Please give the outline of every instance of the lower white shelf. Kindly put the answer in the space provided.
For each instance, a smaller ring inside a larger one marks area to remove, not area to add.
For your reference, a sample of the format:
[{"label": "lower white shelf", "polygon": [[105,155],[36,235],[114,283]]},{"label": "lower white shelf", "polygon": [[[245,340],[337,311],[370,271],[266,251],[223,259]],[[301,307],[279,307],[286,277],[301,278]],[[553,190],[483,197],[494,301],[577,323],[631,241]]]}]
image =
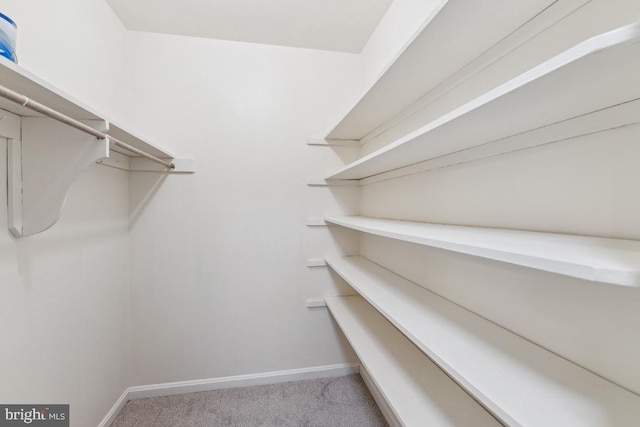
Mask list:
[{"label": "lower white shelf", "polygon": [[531,342],[395,274],[364,258],[356,256],[327,258],[327,263],[357,291],[446,373],[507,426],[579,426],[583,427],[640,426],[640,396],[618,386]]},{"label": "lower white shelf", "polygon": [[377,388],[401,425],[410,426],[472,426],[476,427],[489,426],[497,427],[501,424],[494,418],[449,378],[369,304],[359,296],[327,297],[326,302],[332,314],[348,339]]},{"label": "lower white shelf", "polygon": [[327,222],[371,234],[476,256],[593,281],[625,286],[640,287],[640,241],[503,229],[449,225],[435,224],[354,216],[324,218]]}]

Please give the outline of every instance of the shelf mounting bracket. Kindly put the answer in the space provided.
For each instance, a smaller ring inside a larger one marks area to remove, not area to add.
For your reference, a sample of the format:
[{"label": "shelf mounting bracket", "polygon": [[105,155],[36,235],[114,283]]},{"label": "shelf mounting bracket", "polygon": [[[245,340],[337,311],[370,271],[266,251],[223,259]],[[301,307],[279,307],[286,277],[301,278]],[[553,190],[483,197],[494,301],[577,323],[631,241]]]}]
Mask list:
[{"label": "shelf mounting bracket", "polygon": [[[58,221],[69,190],[79,173],[95,162],[109,156],[109,138],[101,140],[49,118],[21,117],[22,139],[8,139],[8,182],[9,230],[16,237],[25,237],[45,231]],[[108,122],[101,120],[89,120],[86,124],[102,132],[108,131]]]}]

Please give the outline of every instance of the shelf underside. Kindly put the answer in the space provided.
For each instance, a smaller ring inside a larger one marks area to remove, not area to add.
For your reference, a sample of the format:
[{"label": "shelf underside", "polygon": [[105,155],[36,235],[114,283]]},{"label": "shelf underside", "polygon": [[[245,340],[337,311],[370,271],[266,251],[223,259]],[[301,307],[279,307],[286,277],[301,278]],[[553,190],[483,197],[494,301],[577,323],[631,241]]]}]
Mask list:
[{"label": "shelf underside", "polygon": [[527,0],[515,2],[508,0],[493,0],[482,2],[471,0],[440,0],[423,28],[399,55],[383,74],[340,122],[325,138],[332,140],[359,140],[379,126],[397,115],[409,105],[444,81],[458,70],[494,46],[525,23],[542,13],[556,2],[548,0]]}]

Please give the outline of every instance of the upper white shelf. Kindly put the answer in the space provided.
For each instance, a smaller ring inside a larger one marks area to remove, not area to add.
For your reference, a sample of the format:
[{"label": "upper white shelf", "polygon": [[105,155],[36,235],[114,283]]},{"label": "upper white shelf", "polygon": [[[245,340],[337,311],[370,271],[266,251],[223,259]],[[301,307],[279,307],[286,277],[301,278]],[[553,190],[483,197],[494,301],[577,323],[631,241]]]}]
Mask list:
[{"label": "upper white shelf", "polygon": [[[176,159],[173,154],[137,136],[118,124],[111,123],[109,119],[4,58],[0,58],[0,136],[7,138],[7,155],[8,223],[10,232],[16,237],[26,237],[45,231],[58,221],[68,192],[79,173],[92,164],[99,163],[130,171],[169,173],[193,173],[195,169],[193,159]],[[114,150],[129,157],[112,156]]]},{"label": "upper white shelf", "polygon": [[472,396],[506,425],[513,426],[579,426],[588,427],[637,426],[640,419],[640,397],[505,329],[361,257],[328,258],[327,263],[434,362]]},{"label": "upper white shelf", "polygon": [[492,0],[490,8],[483,2],[460,0],[440,0],[432,13],[414,37],[375,83],[325,138],[335,140],[359,140],[373,130],[397,115],[424,94],[430,91],[466,65],[498,43],[521,26],[553,5],[556,1],[546,0],[524,0],[515,2],[511,0]]},{"label": "upper white shelf", "polygon": [[463,426],[486,427],[498,427],[502,425],[494,418],[446,375],[391,324],[369,304],[359,296],[327,297],[325,301],[331,313],[349,341],[361,362],[400,424],[404,426],[431,426],[448,427]]},{"label": "upper white shelf", "polygon": [[467,254],[593,281],[640,288],[640,242],[636,241],[527,231],[433,224],[352,216],[354,217],[334,217],[324,218],[328,222],[371,234]]},{"label": "upper white shelf", "polygon": [[[102,114],[92,109],[81,102],[68,95],[7,59],[0,56],[0,84],[12,90],[76,120],[100,120],[108,123],[108,129],[104,132],[136,148],[144,151],[154,156],[166,159],[172,159],[176,157],[170,152],[165,150],[130,132],[124,127],[112,122]],[[44,116],[27,108],[4,99],[0,97],[0,109],[4,110],[23,117],[44,117]],[[112,144],[111,149],[130,156],[136,155]]]},{"label": "upper white shelf", "polygon": [[574,47],[441,117],[392,143],[348,165],[326,178],[331,179],[361,179],[471,148],[494,142],[626,103],[640,98],[640,24],[636,23],[592,38]]},{"label": "upper white shelf", "polygon": [[[68,116],[78,120],[104,120],[100,114],[77,100],[59,90],[43,80],[3,57],[0,57],[0,84],[12,90],[28,97]],[[1,98],[0,99],[0,109],[8,111],[20,116],[29,117],[44,117],[31,110]]]}]

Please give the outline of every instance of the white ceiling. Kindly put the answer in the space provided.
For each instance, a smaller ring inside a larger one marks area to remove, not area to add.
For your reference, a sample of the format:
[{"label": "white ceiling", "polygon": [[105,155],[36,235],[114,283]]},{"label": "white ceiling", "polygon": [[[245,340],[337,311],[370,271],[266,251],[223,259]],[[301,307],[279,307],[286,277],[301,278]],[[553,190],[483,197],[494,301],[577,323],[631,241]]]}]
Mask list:
[{"label": "white ceiling", "polygon": [[393,0],[117,0],[106,0],[128,29],[134,30],[181,35],[279,45],[356,53],[360,52]]}]

